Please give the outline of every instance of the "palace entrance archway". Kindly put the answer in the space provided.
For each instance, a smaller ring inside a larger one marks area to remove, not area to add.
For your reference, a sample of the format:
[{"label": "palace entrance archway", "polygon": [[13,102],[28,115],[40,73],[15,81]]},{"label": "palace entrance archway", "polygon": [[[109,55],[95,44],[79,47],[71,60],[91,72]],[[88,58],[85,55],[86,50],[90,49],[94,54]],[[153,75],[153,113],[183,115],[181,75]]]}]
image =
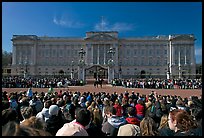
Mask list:
[{"label": "palace entrance archway", "polygon": [[94,65],[90,67],[85,69],[85,77],[86,81],[88,79],[108,79],[108,68],[100,65]]}]

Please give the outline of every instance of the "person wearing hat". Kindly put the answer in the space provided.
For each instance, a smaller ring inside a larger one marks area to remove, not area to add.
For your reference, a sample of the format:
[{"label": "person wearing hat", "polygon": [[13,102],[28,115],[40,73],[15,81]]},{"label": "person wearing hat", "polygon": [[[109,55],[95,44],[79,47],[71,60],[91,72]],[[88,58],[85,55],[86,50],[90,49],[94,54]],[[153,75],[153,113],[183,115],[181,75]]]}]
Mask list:
[{"label": "person wearing hat", "polygon": [[119,128],[117,136],[141,136],[140,130],[139,126],[132,124],[126,124],[124,125],[119,127]]},{"label": "person wearing hat", "polygon": [[49,118],[50,114],[49,113],[49,107],[51,106],[51,102],[52,101],[48,100],[44,102],[44,106],[42,110],[36,115],[36,117],[41,119],[42,120],[46,122]]},{"label": "person wearing hat", "polygon": [[59,111],[60,108],[56,105],[51,105],[49,108],[49,119],[46,120],[46,131],[47,131],[53,135],[54,137],[55,135],[59,129],[63,126],[65,121],[64,121],[62,117],[59,113],[60,109]]}]

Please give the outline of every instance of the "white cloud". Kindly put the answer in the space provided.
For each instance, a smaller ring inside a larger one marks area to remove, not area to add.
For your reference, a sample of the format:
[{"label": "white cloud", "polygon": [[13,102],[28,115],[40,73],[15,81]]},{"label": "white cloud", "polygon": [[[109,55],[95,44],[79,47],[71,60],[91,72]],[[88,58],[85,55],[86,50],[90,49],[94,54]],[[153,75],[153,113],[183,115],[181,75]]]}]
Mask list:
[{"label": "white cloud", "polygon": [[97,23],[94,28],[94,30],[101,31],[110,31],[111,30],[110,27],[109,22],[105,20],[102,21],[104,22]]},{"label": "white cloud", "polygon": [[133,24],[123,23],[115,23],[112,28],[113,30],[122,31],[129,31],[133,29],[134,29],[134,25]]},{"label": "white cloud", "polygon": [[99,31],[116,31],[120,32],[125,31],[129,31],[134,29],[134,25],[132,24],[130,24],[122,22],[118,22],[111,25],[107,20],[103,20],[103,22],[97,23],[94,28],[94,30]]},{"label": "white cloud", "polygon": [[198,56],[202,56],[202,48],[196,48],[195,51],[195,55]]},{"label": "white cloud", "polygon": [[57,25],[69,28],[80,28],[84,26],[84,24],[83,23],[72,20],[69,20],[62,17],[58,18],[55,16],[53,19],[53,23]]}]

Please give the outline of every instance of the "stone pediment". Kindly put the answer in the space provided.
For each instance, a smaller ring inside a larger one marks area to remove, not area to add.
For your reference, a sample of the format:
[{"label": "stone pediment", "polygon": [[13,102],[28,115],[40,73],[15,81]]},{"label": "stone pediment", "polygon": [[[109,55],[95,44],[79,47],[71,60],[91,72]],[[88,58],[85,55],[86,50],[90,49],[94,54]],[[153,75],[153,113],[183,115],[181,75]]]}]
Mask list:
[{"label": "stone pediment", "polygon": [[118,40],[116,38],[112,36],[107,34],[101,33],[102,34],[97,34],[87,38],[84,39],[86,40],[99,41],[113,41]]}]

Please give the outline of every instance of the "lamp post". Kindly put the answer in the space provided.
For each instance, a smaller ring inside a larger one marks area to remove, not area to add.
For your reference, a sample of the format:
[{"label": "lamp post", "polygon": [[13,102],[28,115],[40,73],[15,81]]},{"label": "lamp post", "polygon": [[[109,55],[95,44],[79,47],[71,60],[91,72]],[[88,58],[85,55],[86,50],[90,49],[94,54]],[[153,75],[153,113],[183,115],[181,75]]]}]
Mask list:
[{"label": "lamp post", "polygon": [[24,73],[24,79],[25,77],[26,79],[27,75],[28,70],[27,72],[28,61],[26,56],[24,63],[25,68]]},{"label": "lamp post", "polygon": [[86,53],[83,49],[82,47],[79,52],[80,60],[79,61],[79,65],[78,63],[79,67],[78,78],[79,80],[83,80],[84,82],[84,68],[85,64],[84,57]]},{"label": "lamp post", "polygon": [[107,53],[110,54],[110,59],[108,61],[108,83],[110,83],[113,78],[114,80],[114,62],[113,57],[115,53],[115,51],[111,46]]},{"label": "lamp post", "polygon": [[73,69],[74,61],[71,61],[71,81],[73,78],[73,74],[74,70]]},{"label": "lamp post", "polygon": [[180,50],[179,53],[179,61],[178,66],[179,74],[178,78],[179,77],[180,80],[181,78],[181,68],[180,55]]},{"label": "lamp post", "polygon": [[121,60],[119,63],[119,79],[123,78],[122,77],[122,71],[121,64]]}]

